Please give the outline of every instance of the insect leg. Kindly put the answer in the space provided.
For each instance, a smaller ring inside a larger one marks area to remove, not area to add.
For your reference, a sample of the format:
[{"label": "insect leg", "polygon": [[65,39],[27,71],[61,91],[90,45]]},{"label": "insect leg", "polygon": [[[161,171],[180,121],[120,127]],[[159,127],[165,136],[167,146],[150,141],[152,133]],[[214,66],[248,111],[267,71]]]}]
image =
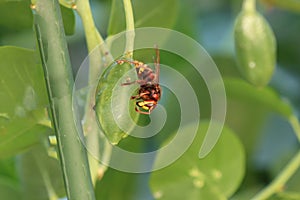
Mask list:
[{"label": "insect leg", "polygon": [[139,62],[137,61],[131,61],[123,59],[119,60],[116,60],[116,63],[122,65],[120,64],[126,63],[135,65],[139,65]]},{"label": "insect leg", "polygon": [[151,112],[147,112],[139,110],[138,107],[135,107],[136,112],[143,114],[145,114],[149,115],[150,113]]},{"label": "insect leg", "polygon": [[148,83],[144,80],[137,80],[135,81],[122,83],[121,86],[131,85],[132,84],[137,83],[141,85]]},{"label": "insect leg", "polygon": [[131,96],[130,98],[131,100],[140,98],[140,95],[134,95],[136,96]]},{"label": "insect leg", "polygon": [[123,86],[130,85],[136,83],[138,81],[132,81],[134,82],[130,82],[122,83],[121,86]]},{"label": "insect leg", "polygon": [[149,113],[149,115],[152,111],[156,106],[156,104],[154,104],[151,108],[150,106]]},{"label": "insect leg", "polygon": [[159,45],[155,45],[156,53],[156,58],[155,63],[156,73],[155,73],[156,75],[155,80],[156,78],[155,82],[158,83],[159,83],[159,79],[160,67],[160,56],[158,46]]}]

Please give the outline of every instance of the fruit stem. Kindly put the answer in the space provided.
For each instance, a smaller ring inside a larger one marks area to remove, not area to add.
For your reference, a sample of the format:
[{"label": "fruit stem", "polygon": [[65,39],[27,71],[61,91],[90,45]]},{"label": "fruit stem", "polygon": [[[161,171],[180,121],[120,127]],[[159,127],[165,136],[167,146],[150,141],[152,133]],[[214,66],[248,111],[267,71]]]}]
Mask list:
[{"label": "fruit stem", "polygon": [[297,137],[299,142],[300,142],[300,125],[298,120],[296,116],[294,115],[292,115],[289,119],[289,121]]},{"label": "fruit stem", "polygon": [[[285,184],[295,172],[299,169],[300,165],[300,151],[299,151],[280,173],[272,182],[272,183],[255,196],[252,200],[262,200],[266,199],[272,195],[273,194],[282,190],[283,189]],[[289,121],[299,141],[300,141],[300,125],[298,120],[296,116],[292,115],[289,119]]]},{"label": "fruit stem", "polygon": [[131,0],[123,0],[124,8],[125,12],[126,24],[126,42],[125,53],[125,57],[130,58],[134,57],[133,56],[133,52],[134,44],[135,33],[134,28],[135,30],[134,24],[134,20],[133,11],[132,7]]},{"label": "fruit stem", "polygon": [[[95,100],[96,84],[99,77],[103,71],[105,67],[112,63],[114,59],[113,58],[108,47],[100,33],[97,28],[95,24],[89,0],[76,0],[76,10],[81,18],[85,33],[86,41],[88,49],[89,55],[89,90],[86,98],[87,98],[85,109],[85,113],[82,121],[84,133],[86,134],[86,144],[90,151],[89,159],[93,181],[94,185],[98,176],[98,170],[100,167],[103,174],[106,171],[107,167],[103,165],[101,165],[97,159],[101,156],[99,150],[100,146],[100,142],[98,136],[100,135],[100,131],[97,123],[95,117],[95,113],[93,109],[96,103]],[[110,157],[110,154],[105,156]]]},{"label": "fruit stem", "polygon": [[251,12],[249,11],[254,12],[256,9],[256,0],[244,0],[243,5],[243,9],[244,11],[248,11]]},{"label": "fruit stem", "polygon": [[264,189],[255,196],[252,200],[264,200],[266,199],[275,193],[282,191],[283,188],[286,183],[295,172],[299,169],[300,163],[300,150],[294,157],[280,173],[271,183],[271,184]]}]

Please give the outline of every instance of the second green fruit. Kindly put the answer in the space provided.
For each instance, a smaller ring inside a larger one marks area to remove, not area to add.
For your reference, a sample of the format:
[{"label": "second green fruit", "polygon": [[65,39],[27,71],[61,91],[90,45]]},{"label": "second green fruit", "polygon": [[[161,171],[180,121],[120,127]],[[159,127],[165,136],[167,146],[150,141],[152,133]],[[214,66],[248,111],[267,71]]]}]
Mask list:
[{"label": "second green fruit", "polygon": [[261,87],[267,85],[272,77],[274,70],[276,62],[276,42],[273,31],[266,20],[257,11],[253,10],[243,10],[239,15],[236,20],[234,31],[235,47],[236,53],[239,69],[243,76],[251,83],[256,86]]}]

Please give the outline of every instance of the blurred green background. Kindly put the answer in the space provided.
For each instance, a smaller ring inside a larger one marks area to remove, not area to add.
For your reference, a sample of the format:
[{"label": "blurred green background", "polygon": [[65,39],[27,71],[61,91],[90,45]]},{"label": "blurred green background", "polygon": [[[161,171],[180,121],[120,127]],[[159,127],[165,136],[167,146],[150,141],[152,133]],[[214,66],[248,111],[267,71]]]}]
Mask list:
[{"label": "blurred green background", "polygon": [[[170,28],[181,32],[191,37],[200,43],[212,57],[224,78],[242,78],[237,70],[235,58],[233,34],[234,21],[241,9],[242,0],[158,0],[148,1],[147,6],[143,6],[143,1],[133,0],[136,26],[150,26]],[[247,199],[275,177],[286,163],[299,149],[299,144],[291,127],[284,117],[273,109],[258,101],[241,98],[228,94],[228,102],[226,124],[232,129],[244,145],[246,152],[246,173],[242,184],[233,199]],[[288,101],[292,106],[294,113],[299,116],[300,106],[300,11],[296,6],[291,7],[284,4],[280,4],[275,0],[257,1],[257,9],[269,22],[275,34],[277,42],[277,61],[276,70],[270,83],[269,87],[278,93],[281,99]],[[18,1],[10,1],[0,0],[0,46],[5,45],[36,49],[35,37],[32,26],[33,20],[29,6],[30,2],[26,0]],[[152,199],[152,195],[148,186],[149,174],[127,174],[109,168],[102,181],[96,185],[97,196],[106,199]],[[70,55],[73,68],[74,76],[88,53],[81,21],[75,12],[62,7]],[[111,0],[91,0],[91,6],[96,24],[103,37],[121,31],[123,27],[122,18],[122,5],[117,13],[111,14]],[[6,158],[0,162],[0,194],[8,193],[17,195],[11,199],[19,199],[22,178],[18,175],[21,169],[11,167],[17,166],[20,159]],[[288,183],[287,188],[294,192],[300,192],[300,169]],[[198,98],[205,98],[206,93],[198,92]],[[138,20],[149,15],[148,19],[144,21]],[[300,6],[300,2],[296,1],[295,5]],[[119,22],[121,25],[110,24]],[[210,114],[204,114],[206,117]]]}]

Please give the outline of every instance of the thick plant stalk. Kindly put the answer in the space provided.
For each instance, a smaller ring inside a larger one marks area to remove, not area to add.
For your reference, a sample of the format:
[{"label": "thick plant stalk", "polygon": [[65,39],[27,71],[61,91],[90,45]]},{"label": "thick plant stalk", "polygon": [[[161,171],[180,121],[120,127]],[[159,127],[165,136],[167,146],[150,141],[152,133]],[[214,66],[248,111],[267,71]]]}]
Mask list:
[{"label": "thick plant stalk", "polygon": [[73,80],[69,56],[63,28],[61,15],[59,5],[57,0],[36,0],[32,6],[35,19],[35,26],[40,54],[44,70],[50,103],[50,108],[53,120],[53,124],[57,138],[59,155],[60,157],[67,195],[69,200],[90,200],[95,199],[94,192],[89,170],[89,166],[87,158],[86,151],[81,142],[80,137],[82,137],[82,130],[80,126],[76,126],[76,121],[73,113],[72,104],[72,92],[74,80]]}]

